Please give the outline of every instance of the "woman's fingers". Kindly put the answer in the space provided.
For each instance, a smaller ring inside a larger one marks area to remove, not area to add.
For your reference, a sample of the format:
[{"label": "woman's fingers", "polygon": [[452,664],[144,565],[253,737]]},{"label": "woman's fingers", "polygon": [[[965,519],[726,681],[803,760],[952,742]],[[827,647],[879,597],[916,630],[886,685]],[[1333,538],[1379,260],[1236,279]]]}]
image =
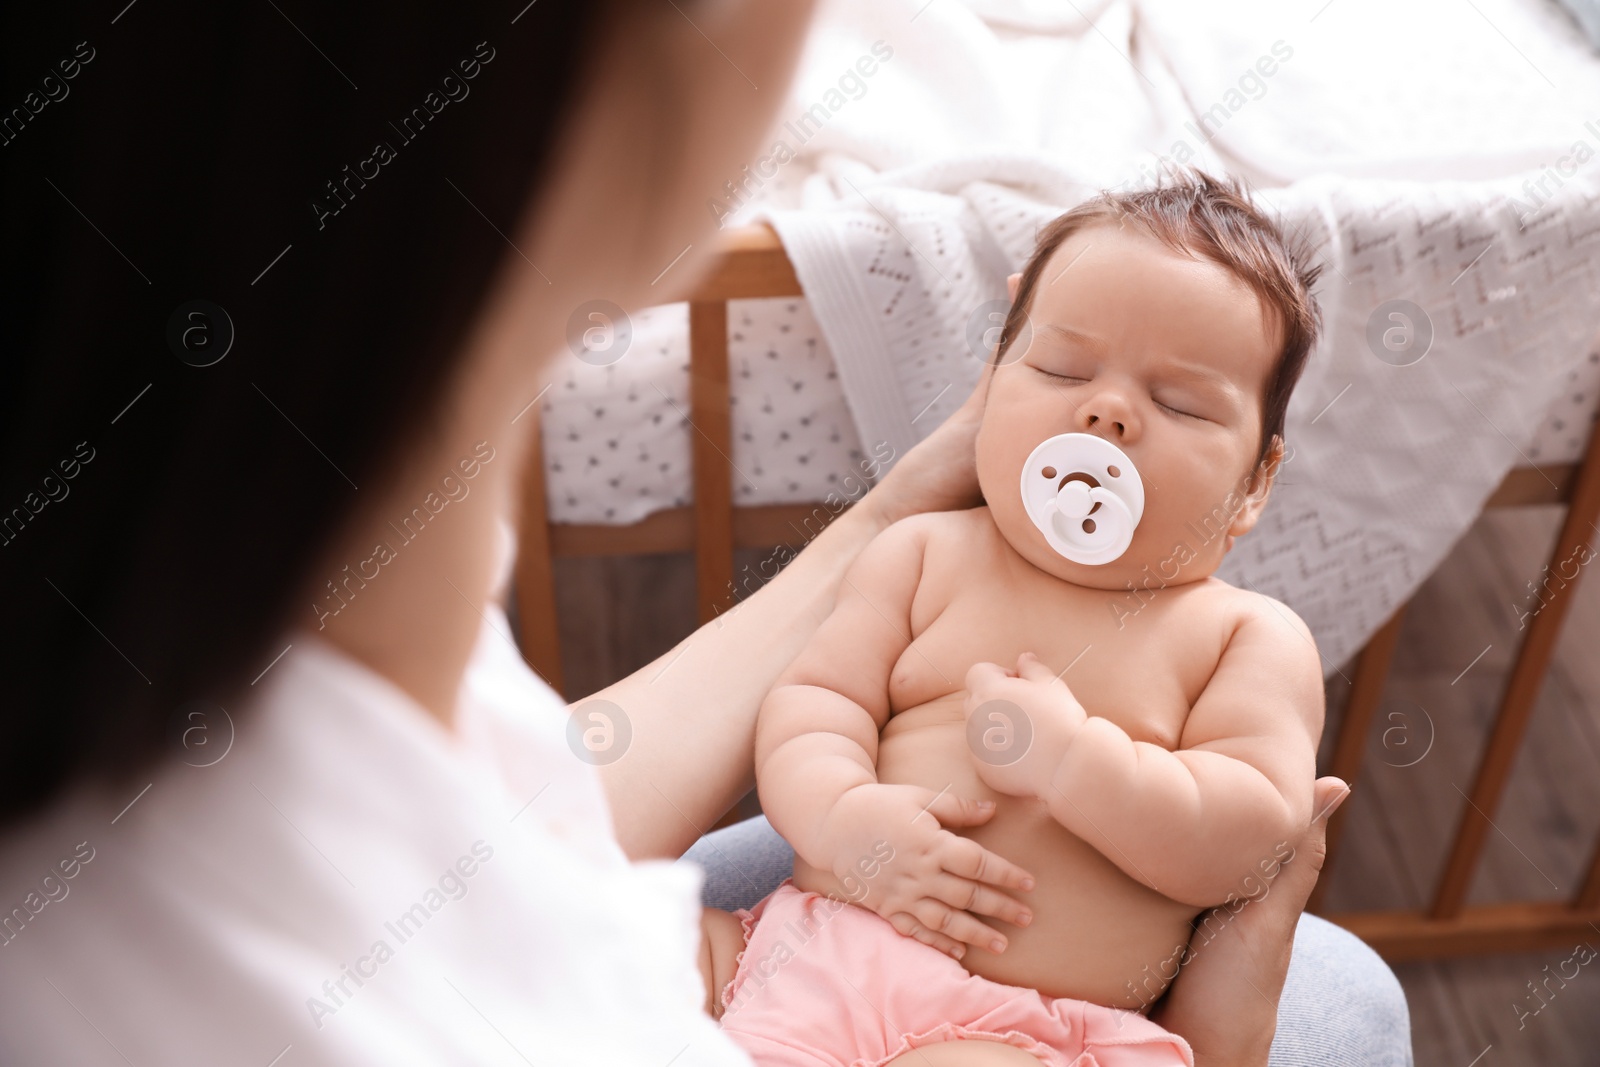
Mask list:
[{"label": "woman's fingers", "polygon": [[1034,877],[1025,869],[984,848],[975,841],[948,834],[942,858],[942,869],[952,874],[990,886],[1026,891],[1033,890]]},{"label": "woman's fingers", "polygon": [[935,817],[941,826],[976,826],[992,817],[996,809],[993,801],[982,801],[957,795],[949,790],[945,790],[933,798],[924,809]]},{"label": "woman's fingers", "polygon": [[1350,787],[1337,777],[1327,776],[1315,781],[1313,819],[1301,837],[1293,843],[1294,851],[1271,883],[1267,894],[1230,917],[1221,909],[1216,916],[1261,968],[1253,980],[1264,989],[1280,991],[1289,965],[1295,932],[1301,915],[1318,880],[1326,855],[1327,821],[1350,794]]},{"label": "woman's fingers", "polygon": [[1016,926],[1025,926],[1032,922],[1032,912],[1029,907],[1009,896],[975,882],[946,873],[940,876],[934,888],[934,895],[949,906],[975,914],[986,915]]},{"label": "woman's fingers", "polygon": [[901,935],[909,936],[959,960],[965,953],[965,946],[945,934],[929,930],[907,912],[897,912],[888,920]]},{"label": "woman's fingers", "polygon": [[981,502],[975,462],[975,442],[981,422],[990,371],[980,372],[978,384],[960,408],[894,464],[880,483],[857,504],[877,513],[886,522],[893,522],[912,514],[928,511],[954,510],[971,507]]},{"label": "woman's fingers", "polygon": [[1006,937],[965,911],[959,910],[931,898],[923,898],[913,905],[913,916],[926,928],[946,935],[960,942],[989,950],[996,953],[1003,952],[1007,943]]},{"label": "woman's fingers", "polygon": [[1265,896],[1241,909],[1228,920],[1225,913],[1219,916],[1228,921],[1234,933],[1255,951],[1281,950],[1283,969],[1287,968],[1289,950],[1299,918],[1317,882],[1326,854],[1326,829],[1328,819],[1349,794],[1350,788],[1340,779],[1329,776],[1317,780],[1314,789],[1313,821],[1301,838],[1293,843],[1292,858],[1283,864]]},{"label": "woman's fingers", "polygon": [[1313,821],[1307,832],[1297,844],[1293,860],[1286,864],[1273,886],[1273,892],[1282,893],[1285,899],[1281,909],[1286,913],[1292,912],[1296,921],[1313,891],[1326,857],[1326,838],[1327,824],[1333,813],[1350,796],[1350,787],[1340,779],[1330,776],[1316,780],[1314,791]]},{"label": "woman's fingers", "polygon": [[1217,932],[1191,944],[1192,957],[1186,960],[1178,978],[1152,1012],[1151,1019],[1186,1038],[1194,1050],[1197,1067],[1226,1064],[1265,1067],[1276,1024],[1276,1009],[1289,966],[1296,924],[1317,879],[1325,854],[1326,821],[1349,794],[1349,787],[1335,777],[1326,777],[1316,781],[1312,824],[1294,844],[1294,857],[1284,864],[1265,896],[1240,908],[1230,919],[1224,909],[1218,916]]}]

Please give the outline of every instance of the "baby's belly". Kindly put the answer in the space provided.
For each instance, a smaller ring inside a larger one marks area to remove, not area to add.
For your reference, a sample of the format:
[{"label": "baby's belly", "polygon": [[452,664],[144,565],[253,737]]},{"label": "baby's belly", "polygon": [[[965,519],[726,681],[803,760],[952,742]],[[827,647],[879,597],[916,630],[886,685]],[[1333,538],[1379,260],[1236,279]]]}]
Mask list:
[{"label": "baby's belly", "polygon": [[[1008,948],[999,955],[969,944],[963,962],[969,972],[1003,983],[1033,988],[1049,996],[1069,996],[1108,1006],[1140,1009],[1162,993],[1189,938],[1196,909],[1173,901],[1129,877],[1089,845],[1055,821],[1040,801],[997,794],[979,780],[967,751],[960,693],[901,713],[891,719],[880,740],[877,777],[884,783],[920,785],[935,791],[947,786],[958,795],[996,801],[996,815],[983,826],[953,831],[1026,868],[1036,878],[1034,891],[1011,893],[1031,908],[1034,918],[1028,927],[1017,927],[979,916],[1007,936]],[[796,867],[796,882],[805,889],[801,864]]]}]

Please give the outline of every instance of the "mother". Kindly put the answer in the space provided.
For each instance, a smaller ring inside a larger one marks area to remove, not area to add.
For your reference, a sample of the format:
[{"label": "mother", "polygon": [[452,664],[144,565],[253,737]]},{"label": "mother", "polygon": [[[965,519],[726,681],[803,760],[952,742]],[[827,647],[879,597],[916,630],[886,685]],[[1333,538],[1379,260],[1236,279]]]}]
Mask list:
[{"label": "mother", "polygon": [[[566,717],[514,654],[496,601],[528,434],[519,418],[544,389],[575,312],[592,299],[633,307],[672,300],[706,263],[713,221],[702,205],[752,156],[791,75],[810,4],[514,2],[502,6],[111,3],[17,16],[0,31],[5,87],[1,316],[20,364],[3,397],[4,680],[0,792],[0,1059],[7,1063],[741,1062],[696,1005],[694,868],[625,859],[678,856],[751,784],[750,741],[759,698],[825,613],[844,567],[879,528],[902,514],[973,503],[971,403],[735,613],[600,695],[623,710],[632,739],[598,774],[565,740]],[[1195,961],[1161,1007],[1163,1023],[1189,1037],[1205,1066],[1266,1061],[1293,923],[1315,877],[1320,829],[1274,891]],[[1349,1044],[1362,1063],[1398,1051],[1338,1014],[1366,1009],[1396,1019],[1392,977],[1361,957],[1341,971],[1380,993],[1323,985],[1323,1017],[1291,1039]],[[722,884],[755,859],[706,843]],[[1325,937],[1312,965],[1348,960],[1348,945]]]}]

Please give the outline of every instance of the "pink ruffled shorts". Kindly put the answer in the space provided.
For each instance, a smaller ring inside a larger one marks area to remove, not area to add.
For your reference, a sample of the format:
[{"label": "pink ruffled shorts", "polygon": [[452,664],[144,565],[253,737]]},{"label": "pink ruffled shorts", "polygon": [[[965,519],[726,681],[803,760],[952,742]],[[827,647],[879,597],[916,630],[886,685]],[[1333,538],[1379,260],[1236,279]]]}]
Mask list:
[{"label": "pink ruffled shorts", "polygon": [[878,1067],[910,1049],[963,1037],[1001,1041],[1032,1053],[1050,1067],[1194,1067],[1189,1044],[1141,1015],[1068,998],[1049,998],[1032,989],[1000,984],[969,973],[958,961],[895,930],[891,924],[870,910],[796,888],[789,879],[752,909],[738,911],[746,940],[733,977],[722,990],[722,1028],[763,1067]]}]

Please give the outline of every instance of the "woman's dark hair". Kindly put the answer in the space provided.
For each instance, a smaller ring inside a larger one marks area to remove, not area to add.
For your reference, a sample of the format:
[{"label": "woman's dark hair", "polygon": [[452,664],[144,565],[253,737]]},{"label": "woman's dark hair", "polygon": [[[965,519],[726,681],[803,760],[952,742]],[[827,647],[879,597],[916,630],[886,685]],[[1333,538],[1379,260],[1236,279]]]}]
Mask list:
[{"label": "woman's dark hair", "polygon": [[461,340],[524,205],[539,186],[606,6],[588,0],[422,3],[111,2],[25,5],[0,17],[0,320],[8,366],[0,404],[0,601],[9,619],[0,653],[0,823],[42,806],[77,777],[122,781],[170,750],[174,723],[190,700],[236,697],[272,659],[306,572],[354,509],[430,426]]}]

